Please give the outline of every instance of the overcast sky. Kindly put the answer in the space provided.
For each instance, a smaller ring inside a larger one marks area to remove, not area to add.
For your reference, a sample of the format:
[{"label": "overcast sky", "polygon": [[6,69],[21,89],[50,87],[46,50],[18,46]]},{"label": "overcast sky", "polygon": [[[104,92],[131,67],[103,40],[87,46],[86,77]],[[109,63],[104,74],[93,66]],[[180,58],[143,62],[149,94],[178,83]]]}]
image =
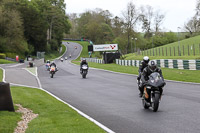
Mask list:
[{"label": "overcast sky", "polygon": [[[188,21],[190,18],[194,16],[195,12],[196,0],[132,0],[132,1],[138,8],[142,5],[148,5],[152,6],[155,10],[158,9],[162,11],[165,15],[165,19],[163,24],[162,26],[168,31],[170,30],[175,32],[177,31],[177,27],[183,27],[184,23]],[[126,9],[127,5],[131,0],[65,0],[66,6],[66,13],[82,13],[86,11],[87,10],[93,10],[96,8],[100,8],[104,10],[108,10],[114,15],[112,16],[117,16],[122,17],[121,12]]]}]

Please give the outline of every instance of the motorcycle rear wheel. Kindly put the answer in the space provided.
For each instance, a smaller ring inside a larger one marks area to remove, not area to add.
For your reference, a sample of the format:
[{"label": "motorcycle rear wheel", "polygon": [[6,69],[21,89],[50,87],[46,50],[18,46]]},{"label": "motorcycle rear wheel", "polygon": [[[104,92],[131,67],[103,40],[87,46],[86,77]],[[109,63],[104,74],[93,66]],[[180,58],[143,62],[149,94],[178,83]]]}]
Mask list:
[{"label": "motorcycle rear wheel", "polygon": [[149,107],[146,103],[144,99],[142,99],[142,102],[144,109],[148,109]]}]

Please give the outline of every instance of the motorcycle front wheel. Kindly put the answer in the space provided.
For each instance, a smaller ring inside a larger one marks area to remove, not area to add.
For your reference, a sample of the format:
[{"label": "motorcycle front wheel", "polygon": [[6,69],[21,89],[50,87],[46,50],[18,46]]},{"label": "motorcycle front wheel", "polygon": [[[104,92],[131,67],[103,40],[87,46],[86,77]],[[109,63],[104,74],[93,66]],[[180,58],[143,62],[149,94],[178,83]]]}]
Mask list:
[{"label": "motorcycle front wheel", "polygon": [[158,110],[159,104],[160,94],[159,93],[155,93],[153,99],[152,107],[154,112],[156,112]]},{"label": "motorcycle front wheel", "polygon": [[51,73],[51,77],[52,79],[54,74],[52,73]]}]

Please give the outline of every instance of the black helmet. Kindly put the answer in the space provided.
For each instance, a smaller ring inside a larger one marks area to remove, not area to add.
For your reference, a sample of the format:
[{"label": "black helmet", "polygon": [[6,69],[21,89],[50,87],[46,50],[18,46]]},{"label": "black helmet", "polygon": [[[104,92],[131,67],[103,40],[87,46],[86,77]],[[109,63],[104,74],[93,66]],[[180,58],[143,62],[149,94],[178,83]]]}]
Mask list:
[{"label": "black helmet", "polygon": [[150,61],[149,64],[149,69],[153,72],[156,70],[157,66],[155,61]]},{"label": "black helmet", "polygon": [[149,62],[149,57],[148,56],[144,56],[143,59],[144,62],[148,64]]}]

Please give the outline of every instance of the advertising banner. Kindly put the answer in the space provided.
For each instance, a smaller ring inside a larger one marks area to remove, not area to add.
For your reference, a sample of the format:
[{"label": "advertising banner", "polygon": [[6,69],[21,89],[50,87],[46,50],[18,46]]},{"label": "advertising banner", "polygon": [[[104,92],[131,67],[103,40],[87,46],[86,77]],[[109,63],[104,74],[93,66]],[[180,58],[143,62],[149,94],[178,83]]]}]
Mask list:
[{"label": "advertising banner", "polygon": [[100,45],[93,45],[93,51],[107,51],[118,50],[118,44],[104,44]]}]

